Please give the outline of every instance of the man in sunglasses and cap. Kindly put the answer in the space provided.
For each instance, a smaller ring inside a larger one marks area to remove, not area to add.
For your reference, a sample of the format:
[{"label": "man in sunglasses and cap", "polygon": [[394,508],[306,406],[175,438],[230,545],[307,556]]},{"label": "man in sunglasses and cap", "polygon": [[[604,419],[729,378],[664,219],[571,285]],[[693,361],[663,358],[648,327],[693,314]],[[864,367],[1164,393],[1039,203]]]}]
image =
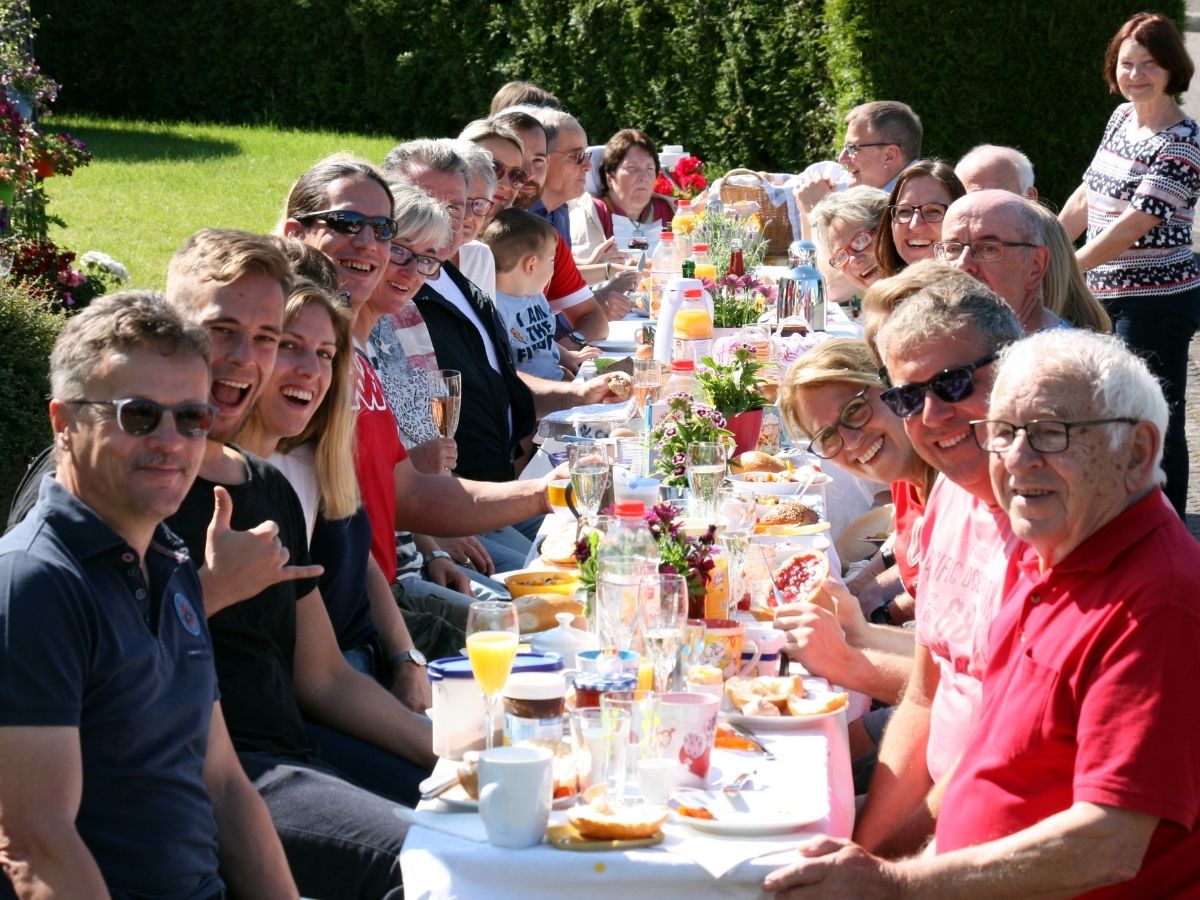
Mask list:
[{"label": "man in sunglasses and cap", "polygon": [[940,786],[955,764],[973,724],[980,703],[980,683],[987,656],[987,630],[997,608],[1008,557],[1016,544],[1006,518],[996,505],[989,476],[987,455],[972,440],[971,420],[985,417],[997,352],[1023,334],[1010,306],[981,284],[965,279],[949,279],[929,285],[899,306],[878,334],[877,341],[892,387],[880,397],[904,422],[905,429],[918,453],[941,473],[930,493],[919,533],[920,581],[918,585],[915,657],[909,681],[880,747],[876,772],[854,837],[870,849],[890,853],[915,849],[929,834],[938,809]]},{"label": "man in sunglasses and cap", "polygon": [[947,788],[936,831],[936,855],[888,863],[841,839],[822,838],[802,849],[806,861],[770,876],[765,887],[789,897],[792,886],[823,896],[1066,896],[1106,887],[1123,897],[1194,897],[1200,878],[1200,748],[1195,737],[1193,658],[1200,641],[1200,549],[1162,494],[1160,460],[1168,413],[1162,390],[1146,366],[1116,338],[1077,331],[1040,332],[1007,348],[995,365],[995,381],[986,418],[972,422],[974,442],[988,451],[991,484],[1021,544],[991,634],[979,719]]},{"label": "man in sunglasses and cap", "polygon": [[29,896],[51,886],[56,896],[224,896],[222,875],[240,896],[295,897],[297,892],[265,805],[246,777],[233,750],[220,708],[202,588],[183,542],[162,524],[180,506],[196,478],[218,410],[209,402],[209,337],[171,310],[161,295],[131,290],[98,300],[64,326],[50,359],[55,474],[42,477],[37,504],[25,520],[0,541],[0,863],[8,879],[0,878],[0,896]]}]

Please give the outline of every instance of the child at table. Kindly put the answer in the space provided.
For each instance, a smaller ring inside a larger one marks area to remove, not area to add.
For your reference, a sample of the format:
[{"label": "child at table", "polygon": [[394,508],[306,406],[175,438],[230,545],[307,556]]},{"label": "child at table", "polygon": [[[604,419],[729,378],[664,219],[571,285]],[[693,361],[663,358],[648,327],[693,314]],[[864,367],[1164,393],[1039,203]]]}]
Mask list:
[{"label": "child at table", "polygon": [[496,306],[505,327],[517,369],[524,373],[552,380],[569,379],[584,359],[590,357],[586,350],[578,354],[559,346],[554,340],[555,320],[543,291],[554,270],[557,232],[548,220],[519,209],[507,209],[499,213],[479,237],[492,250],[496,268]]}]

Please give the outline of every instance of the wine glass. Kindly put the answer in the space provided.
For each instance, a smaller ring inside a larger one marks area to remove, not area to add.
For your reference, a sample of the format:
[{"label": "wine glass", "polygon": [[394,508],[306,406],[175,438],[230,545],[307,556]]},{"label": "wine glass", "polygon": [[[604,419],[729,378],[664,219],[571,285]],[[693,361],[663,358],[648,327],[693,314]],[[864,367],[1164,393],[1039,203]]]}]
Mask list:
[{"label": "wine glass", "polygon": [[722,488],[718,494],[717,504],[718,538],[728,563],[730,587],[730,607],[735,610],[743,596],[742,585],[742,575],[747,553],[756,522],[756,507],[754,494],[739,493],[729,488]]},{"label": "wine glass", "polygon": [[482,692],[485,706],[485,748],[493,748],[494,717],[496,700],[511,671],[519,642],[519,624],[516,606],[509,601],[476,601],[469,606],[466,630],[467,653],[474,677]]},{"label": "wine glass", "polygon": [[582,520],[590,519],[598,515],[607,482],[609,471],[606,449],[596,441],[579,441],[568,445],[568,466],[574,491],[576,506]]},{"label": "wine glass", "polygon": [[726,446],[719,442],[692,442],[688,446],[687,474],[694,504],[695,515],[712,518],[715,513],[717,493],[726,476]]},{"label": "wine glass", "polygon": [[442,437],[450,438],[454,436],[459,422],[462,393],[462,376],[460,370],[442,369],[428,373],[432,414],[435,426]]},{"label": "wine glass", "polygon": [[687,588],[685,576],[677,574],[657,574],[643,577],[640,586],[640,612],[642,619],[642,637],[654,671],[654,691],[660,694],[667,689],[667,681],[676,665],[678,649],[687,610]]},{"label": "wine glass", "polygon": [[649,565],[645,559],[631,556],[621,557],[601,557],[598,564],[598,585],[597,596],[599,629],[602,649],[629,650],[639,619],[639,590],[641,578],[649,573]]},{"label": "wine glass", "polygon": [[657,360],[653,359],[646,360],[634,359],[633,390],[635,399],[640,415],[644,417],[647,406],[657,401],[659,392],[664,382],[664,374],[662,366]]}]

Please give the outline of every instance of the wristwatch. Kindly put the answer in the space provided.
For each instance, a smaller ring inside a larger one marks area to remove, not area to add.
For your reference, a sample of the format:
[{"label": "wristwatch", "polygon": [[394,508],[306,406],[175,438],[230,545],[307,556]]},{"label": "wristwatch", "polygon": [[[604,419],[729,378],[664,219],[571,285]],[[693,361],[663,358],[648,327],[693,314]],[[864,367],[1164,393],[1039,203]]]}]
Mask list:
[{"label": "wristwatch", "polygon": [[427,660],[425,656],[419,649],[413,648],[413,649],[402,651],[392,656],[389,660],[389,664],[393,670],[399,667],[402,663],[411,662],[423,668],[427,666]]},{"label": "wristwatch", "polygon": [[894,625],[890,610],[893,601],[889,599],[872,611],[869,617],[869,621],[874,624],[885,625]]},{"label": "wristwatch", "polygon": [[430,559],[436,559],[443,558],[454,562],[453,558],[450,553],[442,549],[437,549],[430,552],[428,555]]}]

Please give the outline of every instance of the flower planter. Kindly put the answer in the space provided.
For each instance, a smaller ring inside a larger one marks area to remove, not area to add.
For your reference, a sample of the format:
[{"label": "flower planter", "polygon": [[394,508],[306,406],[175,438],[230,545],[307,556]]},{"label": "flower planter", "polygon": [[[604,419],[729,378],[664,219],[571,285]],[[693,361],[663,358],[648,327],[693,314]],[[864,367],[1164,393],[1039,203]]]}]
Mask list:
[{"label": "flower planter", "polygon": [[45,158],[36,160],[33,164],[34,171],[37,177],[43,179],[51,177],[57,172],[53,161]]},{"label": "flower planter", "polygon": [[727,429],[733,433],[736,446],[735,453],[740,454],[744,452],[757,449],[763,418],[763,409],[726,415]]}]

